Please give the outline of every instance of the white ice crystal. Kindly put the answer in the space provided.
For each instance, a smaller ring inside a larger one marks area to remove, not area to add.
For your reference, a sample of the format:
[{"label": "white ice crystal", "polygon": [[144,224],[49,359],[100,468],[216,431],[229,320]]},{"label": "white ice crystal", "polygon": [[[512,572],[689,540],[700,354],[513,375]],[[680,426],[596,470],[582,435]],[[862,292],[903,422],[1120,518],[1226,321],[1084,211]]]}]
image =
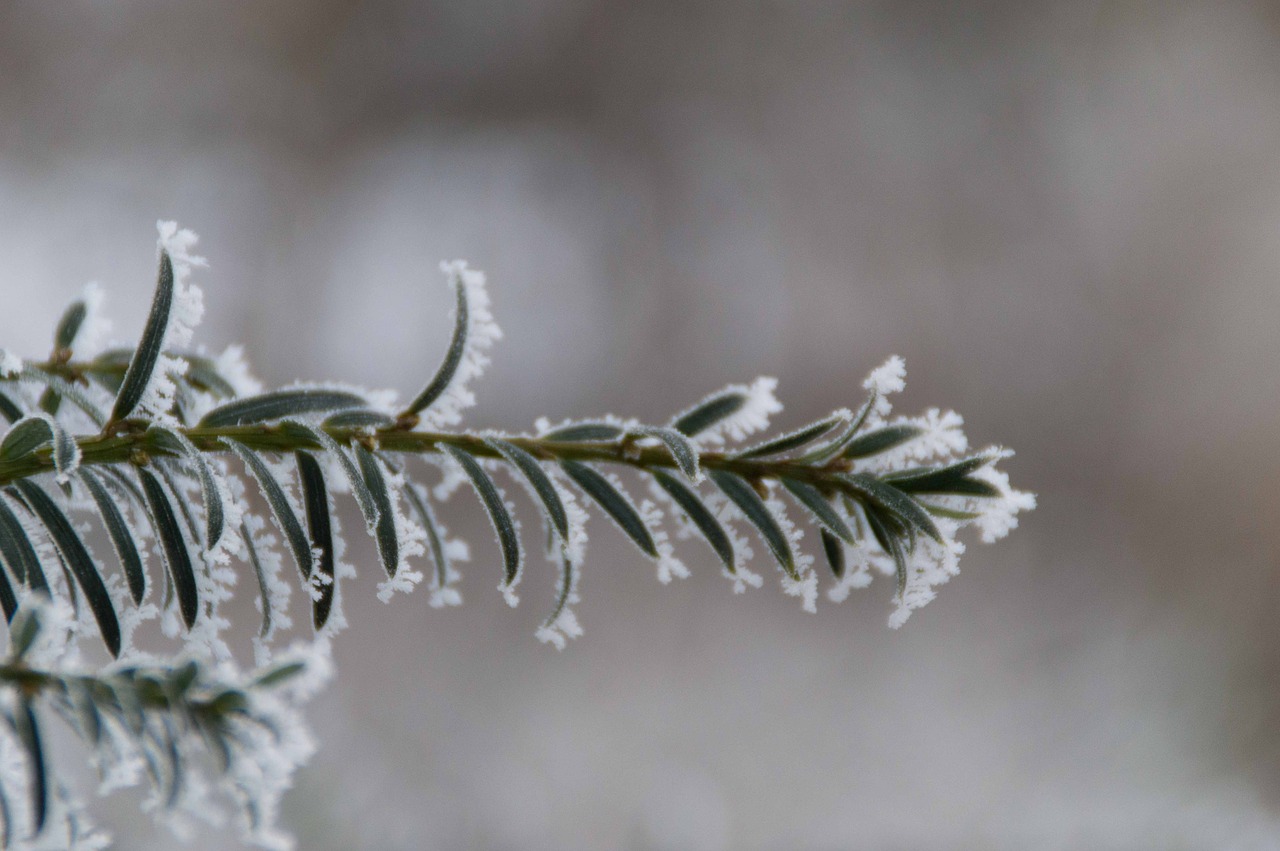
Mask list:
[{"label": "white ice crystal", "polygon": [[[196,354],[201,357],[210,359],[215,373],[232,389],[237,397],[256,395],[262,391],[262,385],[251,373],[240,345],[230,345],[217,356],[212,356],[202,347],[197,347]],[[228,401],[214,392],[206,392],[189,385],[181,395],[180,401],[183,417],[188,422],[198,422],[212,409]]]},{"label": "white ice crystal", "polygon": [[[974,522],[981,532],[981,538],[984,543],[992,543],[1004,537],[1018,525],[1017,513],[1031,511],[1037,506],[1035,494],[1011,488],[1007,474],[989,465],[973,474],[973,478],[992,484],[1000,493],[1000,497],[970,500],[971,507],[978,511],[979,516]],[[1013,454],[1009,449],[1001,453],[1004,458]]]},{"label": "white ice crystal", "polygon": [[554,424],[546,417],[538,417],[534,423],[534,434],[541,437],[550,433],[570,428],[599,425],[606,425],[615,427],[621,432],[625,433],[639,426],[640,420],[633,418],[626,418],[610,413],[588,420],[568,418]]},{"label": "white ice crystal", "polygon": [[[162,352],[181,350],[190,344],[193,334],[203,315],[202,291],[189,280],[193,268],[207,266],[205,259],[190,253],[199,239],[191,230],[181,229],[173,221],[159,221],[157,225],[159,236],[159,248],[167,252],[172,262],[174,276],[172,305],[163,339]],[[177,422],[169,412],[173,406],[177,390],[176,379],[185,374],[188,364],[184,359],[161,353],[137,406],[128,414],[170,424]]]},{"label": "white ice crystal", "polygon": [[243,347],[237,343],[226,347],[222,353],[215,358],[215,367],[218,373],[234,390],[237,396],[251,396],[262,392],[262,384],[252,373],[249,365],[244,356]]},{"label": "white ice crystal", "polygon": [[668,584],[674,579],[684,579],[690,576],[689,570],[680,559],[675,556],[673,546],[666,531],[662,526],[663,513],[656,503],[645,499],[639,506],[639,513],[654,542],[658,554],[657,563],[657,577],[660,583]]},{"label": "white ice crystal", "polygon": [[[273,643],[276,633],[289,629],[292,625],[292,619],[287,610],[293,586],[284,578],[283,558],[277,546],[276,536],[264,532],[266,521],[258,514],[246,513],[243,518],[243,524],[248,533],[259,570],[257,580],[259,593],[255,599],[255,604],[262,618],[262,626],[254,636],[253,643],[256,664],[262,665],[270,662]],[[248,550],[250,543],[244,542],[240,557],[247,562],[251,560]]]},{"label": "white ice crystal", "polygon": [[69,447],[71,451],[70,456],[66,461],[57,463],[55,479],[59,484],[65,485],[71,480],[71,476],[80,465],[82,458],[82,451],[78,443],[72,440],[67,440],[67,435],[61,424],[50,415],[42,411],[37,411],[28,415],[13,425],[24,424],[29,420],[41,420],[48,426],[48,433],[56,444],[61,441],[60,445]]},{"label": "white ice crystal", "polygon": [[889,626],[895,629],[900,628],[910,616],[911,612],[931,602],[936,595],[934,588],[948,581],[959,572],[958,558],[964,551],[964,545],[955,539],[958,524],[940,517],[936,522],[941,538],[940,542],[921,536],[909,556],[906,585],[902,593],[896,597],[897,607],[888,620]]},{"label": "white ice crystal", "polygon": [[465,473],[458,464],[452,462],[448,459],[440,458],[433,458],[429,461],[440,468],[442,476],[440,480],[431,492],[434,499],[440,502],[449,501],[462,485],[466,484],[469,480]]},{"label": "white ice crystal", "polygon": [[740,441],[753,434],[768,428],[771,416],[782,411],[782,406],[775,396],[777,380],[771,377],[759,377],[749,385],[730,385],[715,393],[709,395],[688,410],[693,410],[714,399],[729,394],[741,394],[745,400],[736,411],[691,438],[695,443],[704,446],[717,446],[729,441]]},{"label": "white ice crystal", "polygon": [[566,540],[557,542],[549,556],[559,567],[557,596],[563,595],[563,602],[555,616],[536,630],[535,636],[540,642],[552,644],[558,650],[563,650],[567,645],[567,640],[582,636],[583,631],[572,606],[579,602],[578,590],[587,539],[585,527],[587,513],[579,504],[573,493],[557,478],[553,478],[554,485],[564,507],[567,521],[568,534]]},{"label": "white ice crystal", "polygon": [[864,389],[875,392],[883,396],[902,391],[905,387],[905,361],[899,356],[893,355],[882,364],[871,372],[864,383]]},{"label": "white ice crystal", "polygon": [[902,416],[878,423],[876,427],[913,427],[919,430],[919,434],[892,448],[855,461],[854,469],[859,472],[886,473],[960,455],[969,449],[968,439],[962,430],[963,418],[956,412],[931,408],[919,417]]},{"label": "white ice crystal", "polygon": [[317,634],[318,638],[329,640],[348,627],[348,622],[345,611],[343,594],[344,582],[355,578],[357,574],[354,566],[346,561],[346,543],[342,530],[340,514],[333,510],[333,497],[330,493],[330,522],[333,547],[334,574],[332,579],[333,587],[329,614],[324,626]]},{"label": "white ice crystal", "polygon": [[[391,497],[390,502],[394,515],[394,526],[398,543],[399,560],[394,575],[378,585],[378,598],[383,602],[389,602],[395,593],[408,593],[425,579],[423,573],[410,565],[409,559],[425,553],[426,532],[406,514],[401,503],[401,492],[406,482],[402,473],[384,473]],[[374,460],[380,466],[382,461]]]},{"label": "white ice crystal", "polygon": [[863,388],[874,394],[872,412],[876,418],[885,418],[891,409],[891,404],[886,397],[905,389],[905,361],[899,356],[893,355],[880,366],[873,370],[863,384]]},{"label": "white ice crystal", "polygon": [[102,309],[104,294],[98,282],[89,282],[84,288],[80,299],[85,307],[85,313],[74,341],[74,351],[77,358],[81,360],[91,359],[101,353],[108,339],[112,326],[111,320],[105,316]]},{"label": "white ice crystal", "polygon": [[[462,575],[454,566],[458,562],[469,561],[470,551],[468,544],[462,539],[450,538],[447,527],[432,515],[432,524],[439,539],[440,553],[438,559],[433,552],[432,556],[436,563],[430,588],[429,604],[434,608],[452,607],[461,605],[463,600],[459,585]],[[414,488],[425,509],[431,511],[424,488],[411,483],[407,486]]]},{"label": "white ice crystal", "polygon": [[440,269],[447,277],[452,288],[464,288],[468,311],[465,344],[456,371],[443,391],[420,415],[421,427],[432,430],[458,424],[461,420],[461,412],[477,403],[470,385],[482,375],[490,360],[488,353],[495,341],[502,338],[503,334],[490,312],[490,301],[484,273],[470,269],[464,260],[441,262]]},{"label": "white ice crystal", "polygon": [[23,370],[23,363],[22,359],[13,353],[6,349],[0,349],[0,377],[9,378],[17,375]]},{"label": "white ice crystal", "polygon": [[722,526],[732,546],[735,562],[732,571],[722,566],[722,573],[733,582],[733,591],[738,594],[745,593],[748,587],[759,588],[763,586],[763,577],[751,570],[748,566],[754,558],[755,553],[747,538],[739,532],[735,525],[736,522],[749,522],[735,503],[717,491],[706,496],[705,501],[706,505]]},{"label": "white ice crystal", "polygon": [[229,565],[235,551],[239,549],[238,530],[244,514],[243,485],[236,476],[232,475],[225,459],[215,458],[208,461],[212,470],[215,487],[222,506],[224,518],[222,533],[201,555],[204,561],[212,565]]},{"label": "white ice crystal", "polygon": [[782,588],[787,595],[801,598],[803,610],[811,613],[816,612],[816,602],[818,590],[817,577],[813,568],[814,557],[800,548],[804,533],[789,517],[785,503],[773,493],[774,488],[770,488],[771,497],[765,501],[766,507],[786,536],[794,555],[794,567],[796,578],[783,574],[781,581]]}]

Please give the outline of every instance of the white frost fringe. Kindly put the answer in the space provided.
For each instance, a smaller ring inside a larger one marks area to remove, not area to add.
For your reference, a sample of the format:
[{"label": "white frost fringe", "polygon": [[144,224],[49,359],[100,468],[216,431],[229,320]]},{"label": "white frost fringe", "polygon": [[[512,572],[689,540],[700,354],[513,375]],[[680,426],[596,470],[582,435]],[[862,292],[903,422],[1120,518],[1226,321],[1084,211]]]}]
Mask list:
[{"label": "white frost fringe", "polygon": [[[759,377],[749,385],[730,385],[706,397],[688,410],[692,410],[717,397],[732,393],[742,394],[746,397],[743,405],[737,411],[691,438],[699,446],[721,445],[728,441],[740,441],[753,434],[767,429],[772,415],[781,412],[783,408],[775,395],[778,379],[770,377]],[[682,413],[672,421],[678,420]]]},{"label": "white frost fringe", "polygon": [[112,327],[112,323],[102,312],[104,297],[103,291],[97,282],[89,282],[84,288],[81,299],[85,306],[85,315],[74,341],[74,349],[78,358],[89,359],[101,353]]},{"label": "white frost fringe", "polygon": [[704,498],[707,507],[717,518],[729,539],[733,550],[735,563],[732,571],[722,566],[722,574],[733,582],[734,593],[739,594],[745,593],[748,587],[759,589],[763,584],[763,577],[751,570],[748,566],[754,556],[754,551],[747,538],[739,532],[732,521],[750,522],[735,504],[717,490]]},{"label": "white frost fringe", "polygon": [[668,584],[674,579],[684,579],[690,577],[690,572],[681,560],[675,556],[673,546],[666,531],[662,526],[663,512],[655,502],[645,499],[639,505],[639,513],[653,540],[658,553],[657,564],[657,577],[660,583]]},{"label": "white frost fringe", "polygon": [[801,549],[801,541],[804,535],[787,514],[785,503],[774,494],[776,487],[770,484],[770,497],[766,501],[766,507],[788,539],[794,556],[794,567],[797,578],[793,579],[784,573],[780,582],[785,594],[801,598],[803,611],[815,613],[818,590],[817,577],[813,568],[814,557]]},{"label": "white frost fringe", "polygon": [[964,545],[954,538],[959,524],[939,517],[936,522],[942,539],[941,543],[924,536],[918,538],[908,564],[906,585],[902,594],[896,597],[897,607],[888,620],[889,628],[897,629],[906,623],[912,611],[922,607],[933,600],[936,595],[934,588],[945,583],[959,573],[958,558],[964,551]]},{"label": "white frost fringe", "polygon": [[880,366],[873,370],[863,384],[864,389],[875,395],[872,405],[873,422],[887,416],[891,409],[891,404],[886,397],[905,389],[905,361],[899,356],[893,355]]},{"label": "white frost fringe", "polygon": [[[159,234],[158,247],[168,253],[172,262],[174,275],[174,289],[172,307],[162,346],[162,352],[185,348],[190,344],[195,328],[202,318],[204,309],[201,290],[189,281],[193,267],[206,267],[207,263],[204,258],[190,254],[198,239],[192,231],[178,228],[176,222],[162,221],[156,223]],[[177,421],[170,413],[174,403],[177,388],[175,378],[185,374],[187,361],[162,353],[133,414],[174,425]]]},{"label": "white frost fringe", "polygon": [[0,349],[0,377],[9,378],[13,377],[19,374],[23,368],[23,360],[19,357],[6,349]]},{"label": "white frost fringe", "polygon": [[[558,650],[565,649],[568,640],[581,637],[583,630],[572,607],[580,600],[578,592],[587,539],[585,526],[588,516],[571,491],[555,477],[553,483],[564,506],[568,525],[568,539],[559,543],[548,556],[556,561],[560,567],[557,588],[562,588],[565,581],[569,581],[569,588],[563,606],[554,620],[544,624],[536,630],[535,636],[540,642],[552,644]],[[567,578],[564,571],[569,571]]]},{"label": "white frost fringe", "polygon": [[430,521],[439,539],[442,559],[438,560],[433,552],[432,557],[435,564],[429,589],[429,605],[433,608],[455,607],[462,605],[463,599],[460,588],[461,572],[454,567],[456,563],[470,561],[470,548],[466,541],[459,538],[450,538],[448,528],[433,514],[425,487],[409,482],[405,486],[412,488],[430,515]]},{"label": "white frost fringe", "polygon": [[432,430],[459,424],[462,411],[475,405],[476,399],[469,385],[481,376],[490,362],[488,352],[503,333],[490,312],[490,302],[484,273],[470,269],[464,260],[441,263],[440,268],[453,288],[465,288],[468,313],[468,324],[462,358],[449,384],[440,396],[420,415],[422,427]]},{"label": "white frost fringe", "polygon": [[388,603],[395,593],[408,593],[424,580],[424,573],[409,566],[409,558],[425,554],[426,531],[409,518],[401,503],[405,479],[402,473],[391,473],[379,459],[374,461],[383,467],[394,517],[394,523],[398,544],[399,559],[395,575],[379,583],[377,589],[377,596],[381,602]]},{"label": "white frost fringe", "polygon": [[[1014,454],[1009,450],[992,448],[983,452],[993,460],[970,476],[993,485],[999,493],[994,497],[976,497],[948,494],[929,494],[923,501],[925,505],[977,515],[962,521],[935,517],[941,543],[921,535],[908,555],[906,587],[901,595],[895,594],[896,607],[889,619],[890,628],[902,627],[913,611],[929,603],[937,593],[933,590],[959,572],[958,559],[965,547],[955,538],[960,529],[971,524],[977,528],[983,543],[995,542],[1017,526],[1019,512],[1035,509],[1035,495],[1011,488],[1007,473],[994,468],[997,462]],[[959,413],[932,408],[919,417],[898,417],[888,422],[886,418],[892,408],[885,396],[904,390],[905,366],[901,358],[895,355],[871,373],[863,385],[873,396],[870,426],[915,426],[921,433],[891,449],[854,462],[855,471],[882,474],[922,464],[940,462],[962,455],[970,448]],[[844,545],[845,574],[826,594],[834,602],[843,601],[852,589],[864,587],[871,582],[871,566],[890,577],[896,573],[892,558],[864,540],[856,545]],[[855,520],[838,504],[836,509],[848,520]]]},{"label": "white frost fringe", "polygon": [[880,420],[875,426],[910,426],[920,429],[920,434],[891,449],[855,461],[854,470],[858,472],[885,473],[961,455],[969,449],[968,439],[962,430],[963,418],[956,412],[931,408],[919,417],[898,416],[890,420]]}]

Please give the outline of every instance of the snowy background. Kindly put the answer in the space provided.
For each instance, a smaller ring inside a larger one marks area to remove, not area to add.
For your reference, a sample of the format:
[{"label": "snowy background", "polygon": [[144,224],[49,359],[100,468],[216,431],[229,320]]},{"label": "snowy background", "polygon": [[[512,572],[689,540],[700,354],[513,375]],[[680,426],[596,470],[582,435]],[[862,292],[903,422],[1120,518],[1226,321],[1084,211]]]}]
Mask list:
[{"label": "snowy background", "polygon": [[[61,308],[91,278],[103,282],[121,340],[140,330],[153,281],[154,220],[173,217],[204,237],[207,344],[241,341],[267,383],[329,378],[416,391],[447,344],[449,296],[436,262],[462,256],[490,274],[495,314],[506,331],[470,422],[523,430],[536,418],[615,412],[657,421],[727,382],[777,374],[785,428],[859,400],[862,376],[892,352],[908,361],[904,413],[939,404],[963,412],[972,441],[1014,446],[1013,482],[1039,493],[1041,507],[999,546],[970,545],[961,576],[899,633],[885,629],[892,589],[884,582],[811,616],[772,587],[737,598],[696,543],[683,549],[695,578],[664,588],[619,534],[596,520],[579,611],[587,635],[560,655],[531,636],[554,593],[532,562],[520,609],[509,611],[496,591],[497,555],[474,499],[461,493],[446,515],[475,545],[461,610],[429,610],[425,592],[379,605],[372,546],[356,544],[368,577],[349,598],[353,627],[337,642],[338,681],[314,708],[323,748],[286,804],[303,849],[988,849],[1280,848],[1280,6],[1262,3],[859,3],[387,2],[30,2],[0,4],[0,343],[41,355]],[[127,798],[107,807],[122,848],[171,848]]]}]

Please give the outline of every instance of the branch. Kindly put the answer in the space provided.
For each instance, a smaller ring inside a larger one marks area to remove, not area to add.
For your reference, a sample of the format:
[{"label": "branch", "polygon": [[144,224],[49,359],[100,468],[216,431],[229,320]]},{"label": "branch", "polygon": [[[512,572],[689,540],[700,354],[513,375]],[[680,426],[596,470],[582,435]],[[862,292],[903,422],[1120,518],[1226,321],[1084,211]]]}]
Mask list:
[{"label": "branch", "polygon": [[[565,441],[535,436],[408,431],[394,426],[380,429],[320,426],[326,434],[342,447],[360,443],[370,449],[406,455],[441,454],[441,445],[449,445],[474,457],[506,462],[501,453],[488,444],[491,437],[500,437],[543,461],[575,461],[616,464],[640,470],[679,469],[680,464],[667,447],[638,445],[645,435],[636,432],[608,442]],[[833,489],[841,487],[839,476],[854,470],[849,458],[837,458],[818,466],[797,458],[763,459],[709,451],[697,455],[702,468],[725,471],[752,481],[791,479]],[[259,424],[243,426],[177,428],[202,452],[227,454],[225,439],[233,439],[259,452],[292,453],[301,450],[319,451],[326,448],[312,436],[283,424]],[[143,424],[126,421],[116,426],[125,433],[76,437],[81,456],[80,467],[129,463],[144,465],[153,457],[181,458],[181,452],[163,444],[162,439]],[[22,457],[0,462],[0,487],[55,470],[52,446],[44,446]]]},{"label": "branch", "polygon": [[[52,707],[88,742],[108,784],[129,784],[146,775],[164,813],[206,805],[195,792],[209,784],[181,782],[193,759],[212,762],[217,781],[243,818],[243,837],[272,848],[284,843],[274,824],[275,803],[311,747],[298,707],[310,690],[292,685],[301,661],[271,667],[278,635],[293,628],[290,588],[301,590],[314,634],[307,669],[325,670],[327,640],[346,625],[341,593],[357,569],[346,563],[337,496],[350,493],[386,575],[377,592],[383,601],[428,580],[432,607],[461,603],[459,564],[470,552],[440,521],[439,503],[468,484],[492,524],[502,561],[494,574],[505,599],[514,606],[527,569],[518,513],[501,488],[508,481],[527,491],[544,529],[555,599],[535,636],[560,649],[583,632],[574,611],[585,556],[587,509],[598,509],[655,567],[662,583],[691,574],[676,552],[671,532],[703,539],[737,592],[763,584],[745,528],[776,561],[781,589],[814,612],[820,587],[815,551],[829,567],[827,598],[837,602],[879,574],[895,578],[890,626],[898,627],[958,571],[959,531],[971,525],[988,542],[1006,535],[1035,498],[1012,488],[997,463],[1012,453],[996,447],[973,453],[953,411],[892,418],[889,396],[904,389],[905,366],[894,356],[870,374],[858,412],[843,408],[786,434],[761,438],[780,409],[773,378],[729,386],[657,425],[614,416],[555,425],[540,419],[531,433],[474,432],[460,425],[500,332],[491,315],[484,276],[458,261],[442,265],[455,302],[453,337],[438,367],[406,406],[390,394],[337,385],[300,385],[264,392],[234,347],[215,357],[189,346],[204,306],[190,275],[204,262],[190,253],[195,235],[161,222],[158,282],[141,338],[134,348],[93,351],[96,291],[72,304],[58,325],[50,358],[29,362],[0,349],[0,414],[10,425],[0,437],[0,608],[12,625],[11,658],[0,666],[0,707],[13,735],[0,735],[0,816],[11,826],[6,788],[26,787],[32,833],[42,835],[53,807],[61,825],[75,827],[69,802],[45,776],[38,707]],[[258,674],[241,674],[229,643],[223,605],[245,584],[256,590],[261,622],[252,638]],[[152,618],[178,647],[166,658],[141,651],[134,634]],[[114,661],[101,671],[85,670],[78,647],[96,631]],[[86,519],[107,533],[115,563],[96,558],[85,539]],[[26,780],[4,774],[8,746],[25,752]],[[40,611],[57,622],[43,629],[43,650],[31,650]],[[801,546],[805,525],[815,531],[819,547]],[[237,584],[239,566],[256,581]]]}]

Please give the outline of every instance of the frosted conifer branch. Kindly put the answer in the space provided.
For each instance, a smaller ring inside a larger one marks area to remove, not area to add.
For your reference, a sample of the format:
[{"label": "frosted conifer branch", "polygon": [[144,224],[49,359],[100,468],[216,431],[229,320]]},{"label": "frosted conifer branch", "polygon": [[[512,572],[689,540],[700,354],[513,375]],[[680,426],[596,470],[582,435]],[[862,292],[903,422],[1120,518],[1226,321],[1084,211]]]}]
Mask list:
[{"label": "frosted conifer branch", "polygon": [[[583,633],[577,614],[590,510],[606,517],[654,563],[660,582],[691,576],[702,544],[738,593],[763,585],[761,556],[774,556],[781,590],[814,612],[826,561],[831,577],[826,597],[834,602],[886,575],[895,629],[957,573],[961,530],[972,525],[984,543],[1002,538],[1036,502],[996,466],[1013,453],[996,447],[972,454],[958,414],[938,410],[893,419],[890,397],[905,387],[905,365],[896,355],[869,374],[862,402],[776,436],[759,435],[782,409],[772,377],[723,388],[658,426],[614,415],[556,425],[539,418],[532,434],[457,430],[499,331],[482,274],[457,261],[442,266],[455,297],[453,337],[438,369],[408,406],[397,406],[392,392],[305,382],[265,392],[236,346],[216,356],[190,345],[203,305],[190,273],[204,261],[192,255],[195,235],[160,223],[160,281],[138,346],[101,351],[100,291],[91,288],[62,315],[48,360],[25,360],[0,349],[0,610],[12,625],[8,659],[0,668],[0,793],[13,847],[34,847],[83,820],[72,795],[40,768],[36,743],[48,717],[61,717],[85,740],[104,787],[149,786],[156,816],[180,830],[213,797],[228,803],[246,841],[268,848],[292,847],[274,819],[280,795],[313,749],[299,710],[329,672],[328,641],[346,626],[341,593],[357,568],[347,564],[339,514],[355,508],[383,563],[358,566],[386,573],[377,595],[386,602],[426,582],[432,608],[462,602],[459,564],[473,552],[442,525],[439,502],[467,482],[492,521],[498,540],[477,566],[512,604],[541,582],[548,605],[533,634],[558,649]],[[531,510],[541,517],[550,568],[529,566],[519,516]],[[222,610],[238,593],[255,599],[261,621],[234,625]],[[245,673],[231,652],[233,629],[252,634],[256,673]],[[111,558],[101,560],[83,543],[86,524],[107,529]],[[116,660],[95,669],[80,652],[101,634]],[[142,652],[137,636],[156,632],[170,643],[166,653]],[[510,480],[531,497],[519,510],[505,496]],[[280,656],[275,649],[302,630],[311,640]],[[91,832],[79,846],[100,847],[101,832]],[[637,483],[651,498],[634,501]]]}]

